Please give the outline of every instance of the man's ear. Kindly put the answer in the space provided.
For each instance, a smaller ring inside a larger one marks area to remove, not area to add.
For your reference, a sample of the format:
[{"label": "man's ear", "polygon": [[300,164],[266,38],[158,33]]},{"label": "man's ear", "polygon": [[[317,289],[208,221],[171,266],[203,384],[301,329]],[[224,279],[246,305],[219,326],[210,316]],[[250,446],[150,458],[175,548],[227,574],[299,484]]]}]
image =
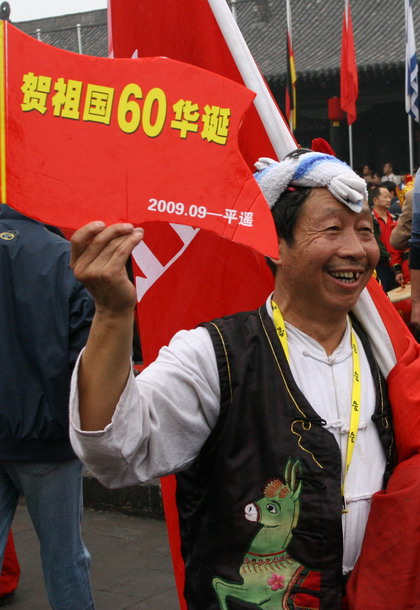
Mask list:
[{"label": "man's ear", "polygon": [[276,258],[268,257],[273,264],[273,265],[278,266],[281,264],[281,253],[282,241],[283,241],[281,237],[279,237],[278,240],[278,250],[279,254],[278,258]]}]

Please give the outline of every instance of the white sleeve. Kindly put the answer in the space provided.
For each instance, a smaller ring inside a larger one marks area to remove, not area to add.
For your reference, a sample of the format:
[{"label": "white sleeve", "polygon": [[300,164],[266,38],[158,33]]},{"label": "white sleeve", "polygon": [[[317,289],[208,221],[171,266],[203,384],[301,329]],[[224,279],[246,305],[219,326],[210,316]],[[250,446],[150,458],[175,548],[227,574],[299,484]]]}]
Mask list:
[{"label": "white sleeve", "polygon": [[95,477],[108,487],[119,487],[147,481],[157,477],[185,469],[193,462],[217,421],[220,407],[220,386],[215,353],[210,336],[206,329],[200,327],[191,331],[181,331],[176,334],[168,346],[161,349],[157,360],[136,377],[131,375],[117,405],[112,421],[103,431],[81,431],[78,407],[77,378],[77,365],[73,374],[70,401],[70,437],[74,450]]}]

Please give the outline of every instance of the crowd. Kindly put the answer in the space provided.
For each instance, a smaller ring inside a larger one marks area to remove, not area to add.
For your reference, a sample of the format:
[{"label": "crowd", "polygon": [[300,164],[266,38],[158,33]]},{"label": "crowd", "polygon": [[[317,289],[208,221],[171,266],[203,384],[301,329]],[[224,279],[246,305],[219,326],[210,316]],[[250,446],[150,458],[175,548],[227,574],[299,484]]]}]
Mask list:
[{"label": "crowd", "polygon": [[368,202],[372,212],[376,239],[380,250],[380,259],[375,270],[383,288],[387,293],[398,288],[408,287],[405,294],[409,294],[410,277],[409,262],[409,239],[411,232],[412,189],[414,184],[413,176],[408,173],[395,175],[392,162],[388,162],[384,164],[382,172],[372,171],[371,166],[365,163],[358,174],[366,180],[368,192]]},{"label": "crowd", "polygon": [[[0,263],[6,288],[1,292],[3,319],[3,370],[15,372],[3,377],[0,440],[0,553],[13,552],[10,530],[18,496],[24,494],[40,540],[45,582],[51,606],[57,610],[94,609],[89,580],[89,554],[80,536],[82,463],[109,488],[134,484],[174,473],[185,581],[184,596],[188,610],[227,610],[244,606],[320,610],[399,608],[416,609],[420,598],[418,519],[420,504],[420,400],[415,389],[420,373],[420,347],[385,294],[410,282],[408,227],[403,225],[413,195],[408,191],[402,207],[397,195],[406,188],[387,162],[380,178],[365,165],[362,176],[331,155],[298,148],[280,162],[260,158],[255,177],[271,209],[278,237],[278,257],[270,259],[275,288],[258,310],[230,315],[177,333],[152,364],[135,377],[132,368],[135,289],[127,271],[127,259],[143,237],[143,230],[126,223],[108,226],[97,220],[74,233],[71,247],[40,224],[0,205]],[[412,228],[420,236],[420,222]]]}]

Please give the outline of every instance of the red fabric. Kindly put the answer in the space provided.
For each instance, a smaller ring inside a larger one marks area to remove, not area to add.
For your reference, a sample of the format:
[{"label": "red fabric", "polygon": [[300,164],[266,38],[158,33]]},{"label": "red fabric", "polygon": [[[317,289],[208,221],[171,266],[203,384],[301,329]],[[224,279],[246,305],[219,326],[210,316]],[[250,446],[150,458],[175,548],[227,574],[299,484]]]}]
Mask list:
[{"label": "red fabric", "polygon": [[345,9],[343,18],[342,33],[341,65],[340,80],[340,85],[341,107],[347,114],[347,121],[350,126],[357,119],[356,102],[358,95],[358,76],[356,62],[355,49],[351,14],[350,1],[346,4],[347,10]]},{"label": "red fabric", "polygon": [[12,532],[10,531],[5,550],[2,569],[0,576],[0,597],[12,593],[17,587],[20,575],[20,568],[15,549]]},{"label": "red fabric", "polygon": [[369,291],[388,330],[398,361],[388,376],[388,391],[392,408],[396,449],[399,463],[389,481],[386,490],[374,495],[360,556],[348,584],[347,593],[350,610],[382,610],[386,608],[410,610],[418,610],[420,597],[420,411],[420,348],[376,281],[369,284]]},{"label": "red fabric", "polygon": [[[194,64],[244,84],[241,76],[207,0],[158,0],[141,0],[109,0],[110,7],[112,35],[110,39],[111,49],[115,57],[132,57],[137,50],[139,57],[165,56],[176,60]],[[277,158],[254,105],[245,116],[239,138],[240,149],[247,163],[251,168],[258,157],[267,156]]]},{"label": "red fabric", "polygon": [[299,588],[304,589],[293,596],[293,607],[297,610],[318,610],[320,607],[320,598],[314,596],[305,591],[321,591],[321,571],[311,570],[299,584]]},{"label": "red fabric", "polygon": [[383,290],[377,281],[372,278],[369,282],[367,287],[370,295],[375,305],[379,312],[387,330],[398,362],[403,356],[409,363],[414,358],[418,350],[418,346],[409,330]]},{"label": "red fabric", "polygon": [[[347,586],[347,596],[350,610],[381,610],[385,609],[418,610],[420,601],[420,456],[417,454],[398,465],[390,479],[386,490],[374,495],[361,554]],[[416,435],[420,443],[419,426]]]},{"label": "red fabric", "polygon": [[318,152],[325,153],[336,157],[336,153],[333,149],[329,143],[329,142],[322,138],[314,138],[311,143],[311,150]]},{"label": "red fabric", "polygon": [[[262,303],[273,288],[273,279],[263,257],[250,249],[233,243],[203,230],[198,233],[180,256],[171,264],[181,250],[173,225],[167,225],[164,237],[165,254],[162,254],[162,223],[149,223],[145,229],[145,241],[156,260],[156,268],[166,267],[148,289],[137,308],[143,355],[146,364],[154,359],[160,347],[168,341],[179,328],[191,328],[201,321],[242,310],[253,309]],[[139,57],[165,56],[197,65],[244,84],[207,0],[141,0],[109,0],[110,46],[115,57],[130,57],[137,51]],[[175,498],[176,486],[174,477],[166,477],[161,483],[175,575],[181,609],[187,608],[183,597],[184,579],[184,566],[180,551],[179,525]],[[254,105],[253,105],[246,114],[239,133],[239,148],[250,169],[259,156],[277,158]],[[139,264],[133,263],[134,275],[151,277],[152,271],[143,269],[140,257]]]}]

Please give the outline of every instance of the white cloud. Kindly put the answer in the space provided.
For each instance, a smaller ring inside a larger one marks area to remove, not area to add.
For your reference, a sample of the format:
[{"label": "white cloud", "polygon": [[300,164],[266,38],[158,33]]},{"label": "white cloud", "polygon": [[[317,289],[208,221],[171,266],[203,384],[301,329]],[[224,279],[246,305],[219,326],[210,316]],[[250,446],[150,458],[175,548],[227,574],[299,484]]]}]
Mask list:
[{"label": "white cloud", "polygon": [[8,0],[11,8],[10,20],[13,22],[25,21],[48,17],[88,11],[107,8],[107,0]]}]

